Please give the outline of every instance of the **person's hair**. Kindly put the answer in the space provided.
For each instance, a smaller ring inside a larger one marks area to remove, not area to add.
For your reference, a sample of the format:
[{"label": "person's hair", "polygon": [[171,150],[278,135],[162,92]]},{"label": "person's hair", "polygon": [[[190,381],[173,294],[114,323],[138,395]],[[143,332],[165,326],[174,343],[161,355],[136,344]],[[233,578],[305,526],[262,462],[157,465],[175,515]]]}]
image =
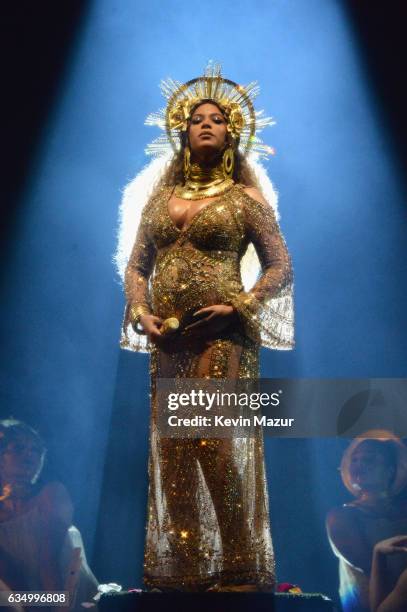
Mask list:
[{"label": "person's hair", "polygon": [[384,460],[387,466],[393,468],[394,473],[393,477],[394,477],[397,469],[398,457],[397,447],[392,440],[387,440],[381,441],[373,439],[366,439],[361,442],[357,448],[353,451],[352,456],[358,451],[363,450],[367,450],[379,454]]},{"label": "person's hair", "polygon": [[10,418],[4,420],[0,420],[0,454],[7,447],[9,443],[14,441],[21,435],[27,436],[36,440],[41,448],[42,455],[44,456],[46,452],[46,447],[41,437],[37,431],[25,423],[21,421]]},{"label": "person's hair", "polygon": [[407,484],[407,448],[403,442],[393,433],[388,430],[368,430],[354,439],[345,451],[342,457],[340,469],[342,480],[349,492],[356,496],[360,495],[360,489],[355,486],[351,473],[350,467],[353,454],[361,448],[369,449],[380,454],[388,466],[393,468],[394,472],[389,484],[389,493],[392,495],[398,495]]},{"label": "person's hair", "polygon": [[[187,132],[181,132],[181,148],[179,152],[175,154],[159,183],[156,189],[184,183],[184,173],[183,169],[184,161],[184,150],[187,143]],[[239,142],[231,137],[227,132],[227,142],[233,146],[235,156],[234,165],[233,180],[237,183],[252,187],[257,187],[257,181],[252,170],[242,154],[238,150],[238,146]],[[203,104],[208,103],[215,105],[227,121],[227,116],[221,106],[216,102],[210,99],[202,99],[191,108],[190,114],[191,118],[197,108]]]}]

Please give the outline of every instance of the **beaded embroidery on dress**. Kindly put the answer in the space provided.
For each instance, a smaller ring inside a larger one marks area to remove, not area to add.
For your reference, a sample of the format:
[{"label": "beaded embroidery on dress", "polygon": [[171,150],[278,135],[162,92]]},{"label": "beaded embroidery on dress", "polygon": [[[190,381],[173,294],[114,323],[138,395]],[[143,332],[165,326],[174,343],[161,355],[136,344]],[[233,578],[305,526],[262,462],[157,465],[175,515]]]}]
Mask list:
[{"label": "beaded embroidery on dress", "polygon": [[[262,588],[272,588],[274,583],[274,558],[270,533],[262,431],[258,430],[253,437],[220,439],[173,439],[161,437],[158,430],[157,378],[192,378],[235,379],[258,378],[258,357],[260,344],[291,348],[291,311],[283,309],[270,321],[268,304],[273,298],[283,305],[287,295],[291,295],[292,272],[290,259],[272,208],[251,198],[241,185],[233,185],[231,189],[202,208],[184,230],[177,229],[167,209],[172,188],[164,187],[154,194],[142,211],[138,233],[126,271],[125,280],[126,297],[129,304],[144,306],[162,319],[177,316],[181,331],[191,320],[192,312],[207,305],[228,303],[235,305],[239,316],[236,324],[205,340],[191,339],[181,333],[173,335],[167,347],[150,346],[151,404],[148,517],[144,577],[147,586],[200,591],[217,582],[224,584],[254,584]],[[249,243],[254,244],[261,266],[261,275],[250,291],[243,291],[240,263]],[[123,325],[122,345],[138,350],[127,315]]]},{"label": "beaded embroidery on dress", "polygon": [[[294,341],[293,282],[290,265],[290,277],[282,279],[282,283],[278,284],[278,251],[273,243],[281,241],[285,244],[280,232],[275,212],[271,206],[266,206],[254,200],[239,185],[224,195],[223,222],[227,225],[233,219],[232,227],[242,235],[235,249],[235,266],[233,274],[236,282],[230,286],[224,297],[237,308],[248,335],[254,337],[263,346],[276,349],[293,349]],[[167,205],[172,189],[164,187],[149,200],[141,212],[135,246],[145,254],[132,252],[126,269],[131,269],[132,263],[136,257],[141,268],[137,280],[137,287],[126,287],[126,293],[129,303],[151,306],[150,301],[151,280],[149,276],[156,256],[154,239],[151,243],[150,229],[160,223],[156,216],[164,215],[164,225],[160,230],[172,236],[174,241],[178,239],[178,247],[182,249],[186,242],[192,247],[194,243],[188,240],[188,232],[182,238],[182,244],[177,230],[169,217]],[[122,348],[142,352],[150,350],[146,337],[135,332],[131,323],[128,307],[125,312],[122,328],[121,344]],[[122,271],[127,260],[124,245],[116,258]],[[243,210],[248,214],[248,225],[243,220]],[[195,257],[199,254],[199,247],[192,250]],[[200,305],[192,302],[192,306],[196,311]],[[209,246],[203,250],[217,251]],[[217,213],[217,223],[223,223]],[[188,290],[183,295],[193,297]],[[207,302],[203,305],[227,302]],[[195,273],[195,269],[191,262],[189,267]],[[212,202],[208,203],[210,214]],[[162,236],[157,241],[166,241]],[[260,278],[256,278],[260,268]],[[132,274],[131,283],[135,280]],[[262,248],[260,242],[265,243]],[[218,200],[222,203],[223,197]]]}]

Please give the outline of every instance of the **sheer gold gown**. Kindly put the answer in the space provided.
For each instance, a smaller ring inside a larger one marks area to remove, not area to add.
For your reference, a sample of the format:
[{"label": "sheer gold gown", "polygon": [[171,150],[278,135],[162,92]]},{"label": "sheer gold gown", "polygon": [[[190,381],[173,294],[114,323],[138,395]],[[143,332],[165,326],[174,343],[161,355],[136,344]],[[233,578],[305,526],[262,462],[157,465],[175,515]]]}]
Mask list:
[{"label": "sheer gold gown", "polygon": [[[224,379],[259,378],[258,357],[260,343],[269,347],[290,348],[289,341],[284,340],[284,311],[271,313],[269,299],[284,294],[291,281],[290,259],[271,206],[253,200],[237,183],[227,192],[200,210],[185,229],[178,229],[169,215],[168,204],[173,189],[164,186],[145,206],[125,277],[127,305],[122,338],[122,347],[140,350],[136,335],[130,342],[129,305],[144,305],[161,318],[176,316],[181,322],[181,330],[190,322],[192,313],[202,307],[217,304],[233,304],[238,312],[237,322],[221,332],[200,340],[178,332],[165,347],[150,346],[151,402],[148,514],[145,552],[144,581],[148,587],[185,590],[203,590],[212,585],[255,584],[262,589],[272,589],[275,580],[273,548],[271,540],[262,432],[258,430],[253,437],[220,439],[178,439],[161,437],[157,425],[159,407],[156,395],[157,378],[203,378]],[[261,275],[249,293],[244,292],[240,272],[240,261],[250,241],[255,246],[261,265]]]}]

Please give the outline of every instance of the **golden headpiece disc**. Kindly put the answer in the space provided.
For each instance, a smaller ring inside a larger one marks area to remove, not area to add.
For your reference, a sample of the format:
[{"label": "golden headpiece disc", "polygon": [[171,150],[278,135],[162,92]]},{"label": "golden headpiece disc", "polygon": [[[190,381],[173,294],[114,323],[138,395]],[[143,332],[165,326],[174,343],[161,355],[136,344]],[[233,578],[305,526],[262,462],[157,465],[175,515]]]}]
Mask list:
[{"label": "golden headpiece disc", "polygon": [[238,148],[242,154],[246,154],[249,150],[254,151],[265,157],[273,153],[273,149],[267,145],[263,144],[256,134],[265,127],[275,123],[271,117],[263,117],[263,111],[254,111],[253,101],[259,93],[259,88],[256,82],[243,86],[223,77],[220,65],[209,63],[203,76],[190,80],[184,84],[170,79],[161,82],[161,90],[167,101],[166,107],[158,112],[150,114],[145,121],[146,125],[158,125],[165,133],[147,146],[146,153],[154,155],[159,155],[167,153],[170,147],[177,153],[181,147],[181,134],[187,130],[192,109],[202,100],[212,100],[222,109],[227,121],[227,129],[238,144]]}]

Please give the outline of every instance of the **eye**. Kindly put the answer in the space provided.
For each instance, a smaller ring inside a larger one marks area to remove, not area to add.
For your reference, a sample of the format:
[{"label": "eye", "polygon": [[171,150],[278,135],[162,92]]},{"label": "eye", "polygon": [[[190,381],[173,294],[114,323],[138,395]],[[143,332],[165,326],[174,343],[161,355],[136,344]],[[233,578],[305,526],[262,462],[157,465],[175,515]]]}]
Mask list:
[{"label": "eye", "polygon": [[195,124],[199,123],[202,119],[202,116],[200,115],[194,115],[191,119],[191,123]]},{"label": "eye", "polygon": [[224,122],[224,120],[222,116],[221,115],[217,115],[213,117],[214,122],[220,124]]}]

